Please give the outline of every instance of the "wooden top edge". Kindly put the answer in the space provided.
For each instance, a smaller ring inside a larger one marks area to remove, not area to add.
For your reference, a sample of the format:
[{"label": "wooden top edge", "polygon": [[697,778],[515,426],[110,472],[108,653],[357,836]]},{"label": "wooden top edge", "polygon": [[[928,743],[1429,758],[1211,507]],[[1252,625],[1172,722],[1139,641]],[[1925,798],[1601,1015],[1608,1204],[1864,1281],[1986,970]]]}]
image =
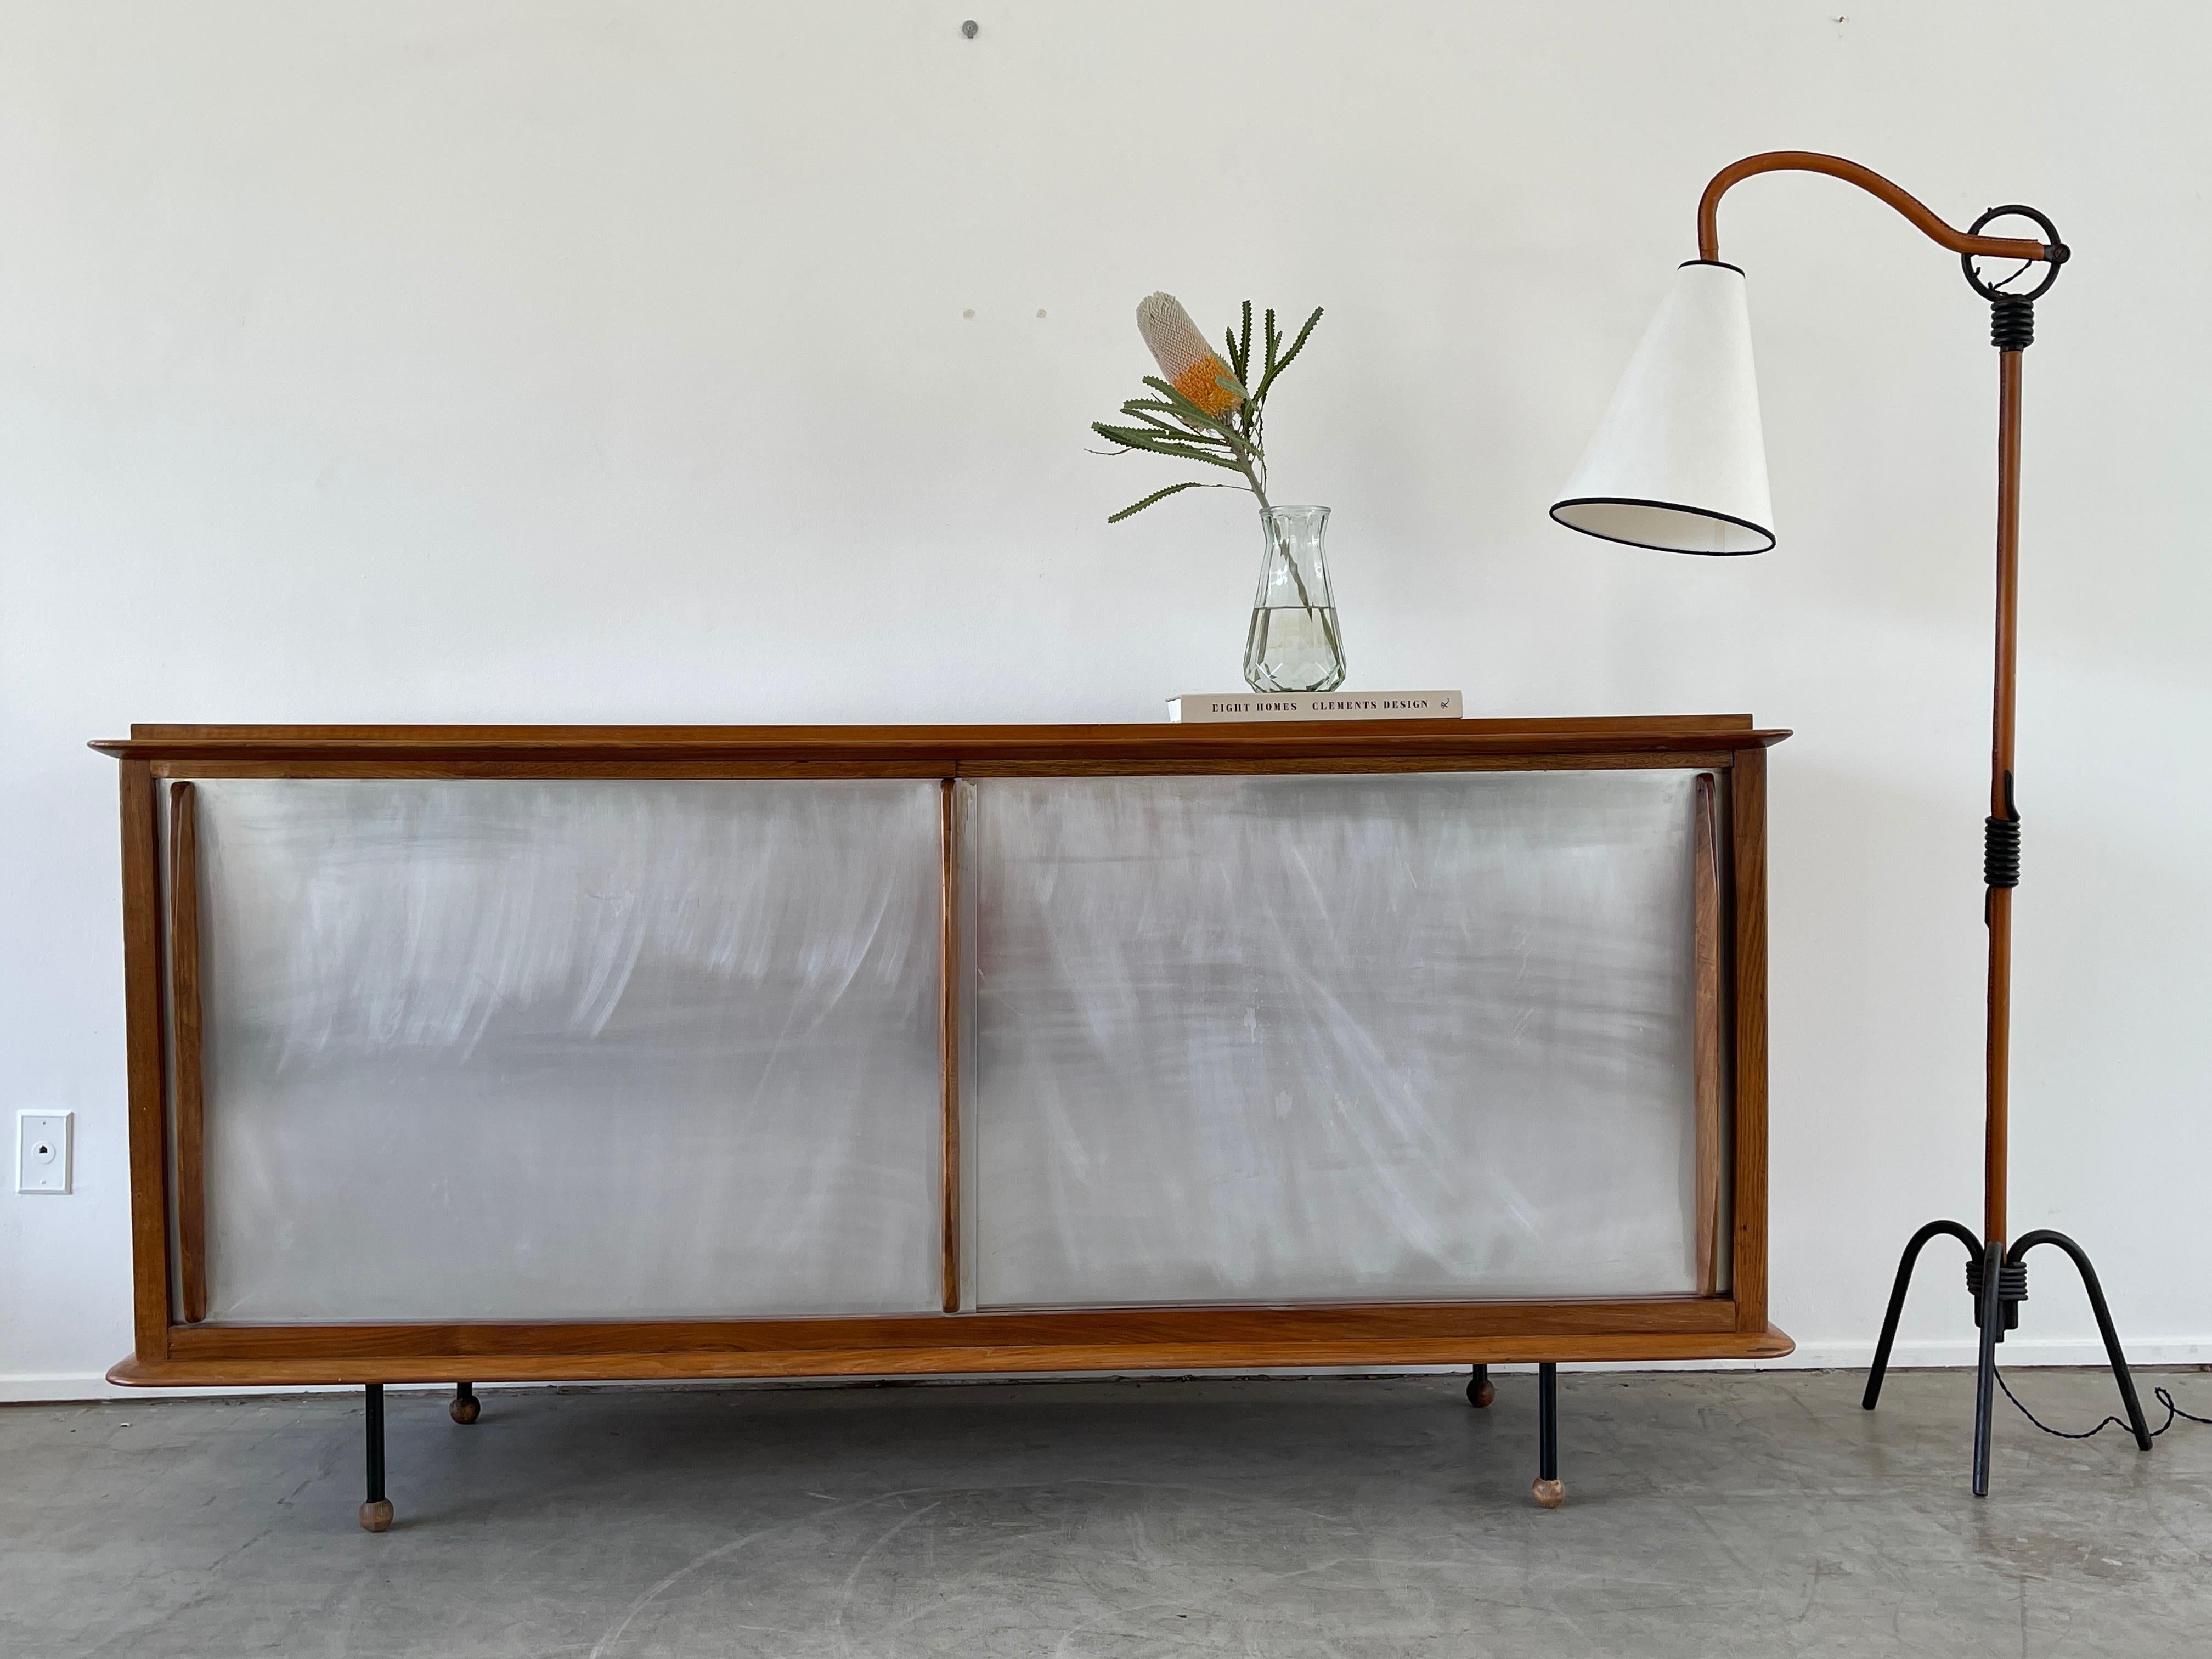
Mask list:
[{"label": "wooden top edge", "polygon": [[336,1355],[276,1358],[155,1359],[125,1357],[106,1373],[109,1383],[135,1387],[244,1387],[444,1382],[672,1381],[721,1377],[860,1376],[926,1374],[963,1376],[1211,1370],[1525,1362],[1624,1364],[1781,1358],[1794,1352],[1794,1340],[1771,1325],[1759,1333],[1729,1332],[1351,1340],[1321,1351],[1297,1344],[1153,1345],[951,1346],[928,1349],[821,1349],[787,1352],[714,1352],[397,1357]]},{"label": "wooden top edge", "polygon": [[1572,752],[1745,749],[1767,746],[1789,736],[1787,731],[1756,728],[1748,714],[1237,724],[697,726],[245,725],[134,724],[130,738],[97,740],[89,746],[118,760],[409,759],[412,758],[627,760],[728,758],[822,759],[981,759],[1370,753]]},{"label": "wooden top edge", "polygon": [[493,739],[600,741],[623,738],[709,740],[763,737],[816,739],[850,733],[966,735],[1184,733],[1221,730],[1281,732],[1340,729],[1534,731],[1613,730],[1627,726],[1674,730],[1752,729],[1755,720],[1747,714],[1483,718],[1319,722],[1147,722],[712,726],[690,725],[375,724],[133,723],[133,739],[323,738],[343,741]]}]

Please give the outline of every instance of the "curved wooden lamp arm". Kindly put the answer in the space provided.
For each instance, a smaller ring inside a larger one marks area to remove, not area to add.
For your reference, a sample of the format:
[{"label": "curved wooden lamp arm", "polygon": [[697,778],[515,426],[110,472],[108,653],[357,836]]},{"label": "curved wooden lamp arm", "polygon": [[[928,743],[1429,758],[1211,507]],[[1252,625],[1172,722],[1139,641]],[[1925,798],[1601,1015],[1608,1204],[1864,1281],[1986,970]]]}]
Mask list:
[{"label": "curved wooden lamp arm", "polygon": [[1701,260],[1718,261],[1717,210],[1721,198],[1732,185],[1748,177],[1773,171],[1801,171],[1827,174],[1858,186],[1894,208],[1929,238],[1953,252],[2036,261],[2065,258],[2063,246],[2053,246],[2032,240],[1973,235],[1954,228],[1899,186],[1869,169],[1845,159],[1814,152],[1782,151],[1759,154],[1736,161],[1716,174],[1705,191],[1698,209],[1698,239]]}]

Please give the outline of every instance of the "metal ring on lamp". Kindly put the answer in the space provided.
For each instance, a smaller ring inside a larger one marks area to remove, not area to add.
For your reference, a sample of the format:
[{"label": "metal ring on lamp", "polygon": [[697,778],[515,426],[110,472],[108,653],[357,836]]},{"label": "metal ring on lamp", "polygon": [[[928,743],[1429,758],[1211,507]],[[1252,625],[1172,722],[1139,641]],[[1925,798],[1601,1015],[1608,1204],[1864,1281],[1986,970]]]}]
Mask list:
[{"label": "metal ring on lamp", "polygon": [[1985,226],[1996,218],[2016,216],[2030,218],[2044,231],[2044,241],[2051,252],[2043,281],[2032,290],[2018,292],[1994,288],[1983,281],[1974,267],[1975,253],[1960,254],[1961,265],[1967,282],[1978,295],[1992,304],[2009,300],[2033,301],[2047,292],[2057,280],[2062,265],[2070,255],[2070,251],[2060,239],[2052,221],[2041,211],[2022,204],[2010,204],[1990,208],[1973,222],[1967,234],[1978,235]]}]

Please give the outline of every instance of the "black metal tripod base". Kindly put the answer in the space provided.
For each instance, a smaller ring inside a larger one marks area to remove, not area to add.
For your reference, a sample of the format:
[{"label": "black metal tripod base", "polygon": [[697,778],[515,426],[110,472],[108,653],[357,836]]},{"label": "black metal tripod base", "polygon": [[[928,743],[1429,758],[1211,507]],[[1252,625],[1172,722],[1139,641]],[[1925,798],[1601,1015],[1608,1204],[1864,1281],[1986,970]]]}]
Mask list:
[{"label": "black metal tripod base", "polygon": [[2002,1240],[1981,1241],[1961,1223],[1941,1219],[1929,1223],[1912,1236],[1902,1255],[1862,1404],[1869,1411],[1875,1409],[1917,1260],[1923,1247],[1939,1234],[1955,1238],[1968,1252],[1967,1284],[1976,1303],[1976,1322],[1979,1332],[1972,1490],[1978,1498],[1988,1493],[1996,1376],[1996,1349],[2006,1331],[2019,1327],[2019,1304],[2027,1298],[2025,1256],[2036,1247],[2047,1244],[2063,1249],[2078,1269],[2093,1310],[2133,1434],[2141,1450],[2151,1450],[2152,1437],[2100,1282],[2087,1253],[2069,1237],[2050,1229],[2031,1231],[2007,1248]]}]

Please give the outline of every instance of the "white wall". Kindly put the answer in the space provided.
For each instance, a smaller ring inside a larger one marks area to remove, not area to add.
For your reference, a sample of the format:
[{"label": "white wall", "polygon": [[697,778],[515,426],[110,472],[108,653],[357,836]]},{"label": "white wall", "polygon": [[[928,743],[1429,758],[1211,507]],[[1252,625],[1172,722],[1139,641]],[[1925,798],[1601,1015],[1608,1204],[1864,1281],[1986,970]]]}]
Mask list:
[{"label": "white wall", "polygon": [[[17,0],[0,14],[0,731],[11,794],[0,822],[0,1105],[79,1114],[76,1194],[0,1198],[0,1394],[76,1392],[129,1346],[114,769],[81,745],[136,720],[1151,720],[1166,693],[1235,684],[1257,538],[1237,497],[1190,496],[1110,530],[1103,516],[1171,472],[1086,454],[1087,432],[1145,369],[1131,307],[1164,286],[1217,327],[1240,296],[1331,313],[1276,401],[1279,493],[1328,503],[1356,684],[1465,686],[1473,713],[1746,710],[1796,730],[1772,771],[1775,1315],[1814,1361],[1863,1358],[1905,1233],[1978,1205],[1984,800],[1995,357],[1954,263],[1871,200],[1821,179],[1760,179],[1729,198],[1725,251],[1750,269],[1783,548],[1752,562],[1676,560],[1571,537],[1543,515],[1691,233],[1703,180],[1737,155],[1782,146],[1838,150],[1888,172],[1955,220],[2003,199],[2045,206],[2076,250],[2028,359],[2014,1226],[2062,1226],[2094,1249],[2138,1356],[2212,1358],[2212,1291],[2202,1273],[2212,900],[2200,859],[2212,677],[2201,641],[2211,582],[2195,475],[2211,441],[2200,8],[1780,0],[1651,3],[708,3],[471,0],[106,5]],[[2087,1310],[2055,1263],[2038,1273],[2020,1358],[2087,1357]],[[1910,1322],[1908,1358],[1959,1359],[1970,1328],[1948,1246]]]}]

